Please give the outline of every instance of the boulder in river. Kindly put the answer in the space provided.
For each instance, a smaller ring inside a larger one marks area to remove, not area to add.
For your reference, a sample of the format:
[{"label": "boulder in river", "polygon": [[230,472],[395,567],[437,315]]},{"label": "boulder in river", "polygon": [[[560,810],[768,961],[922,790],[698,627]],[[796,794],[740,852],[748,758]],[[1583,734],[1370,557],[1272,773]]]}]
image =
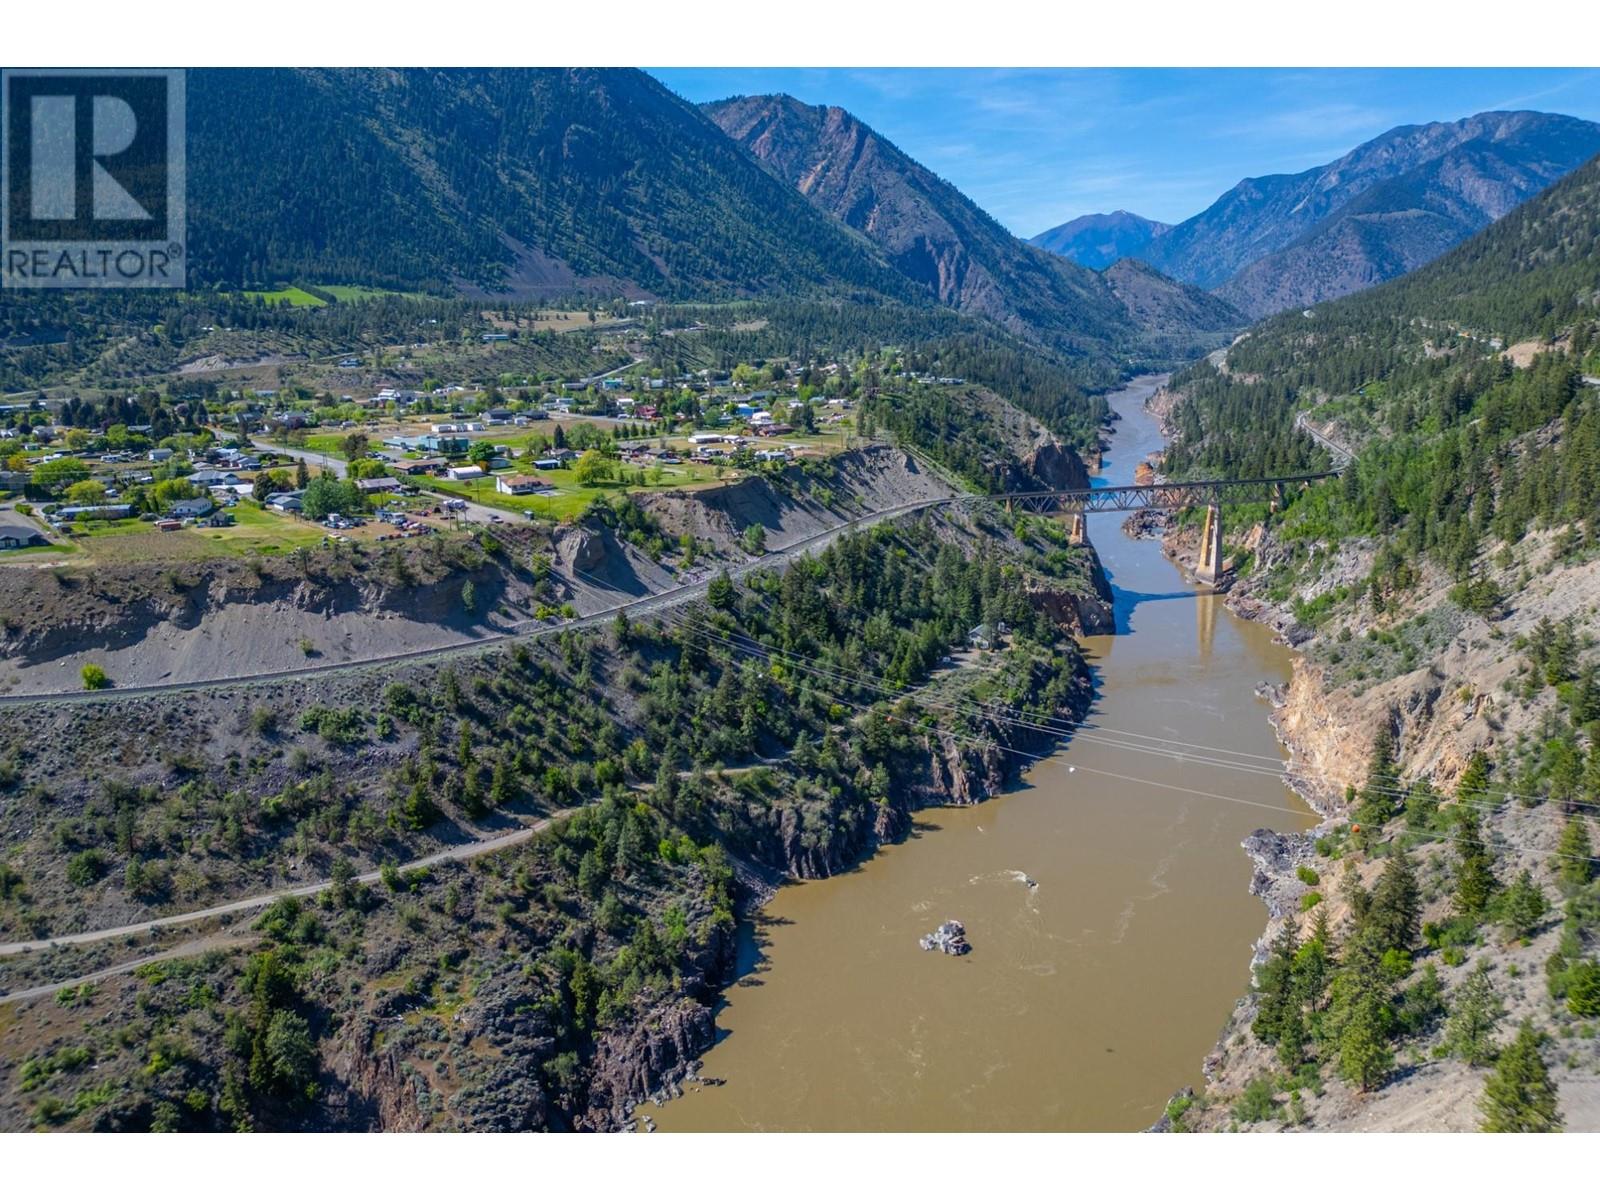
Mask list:
[{"label": "boulder in river", "polygon": [[945,922],[932,932],[922,937],[919,941],[921,948],[926,951],[937,950],[950,955],[959,956],[968,953],[971,948],[965,937],[965,929],[961,922],[952,919]]}]

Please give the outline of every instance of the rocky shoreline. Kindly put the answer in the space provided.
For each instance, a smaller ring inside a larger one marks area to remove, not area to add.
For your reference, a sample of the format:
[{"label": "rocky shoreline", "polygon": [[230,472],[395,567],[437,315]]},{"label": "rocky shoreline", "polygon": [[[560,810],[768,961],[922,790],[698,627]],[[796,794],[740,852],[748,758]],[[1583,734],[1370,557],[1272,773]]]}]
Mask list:
[{"label": "rocky shoreline", "polygon": [[[1278,740],[1289,752],[1286,783],[1322,820],[1310,831],[1287,833],[1263,827],[1254,831],[1240,843],[1253,864],[1249,893],[1261,899],[1267,911],[1267,923],[1252,947],[1251,970],[1263,963],[1271,945],[1286,923],[1298,917],[1302,897],[1313,890],[1296,872],[1315,857],[1315,843],[1337,823],[1340,792],[1303,769],[1309,750],[1294,736],[1291,703],[1303,703],[1318,686],[1314,673],[1297,657],[1288,685],[1263,682],[1256,691],[1274,706],[1270,721]],[[1198,539],[1194,531],[1175,529],[1165,513],[1143,510],[1131,514],[1122,527],[1131,537],[1160,540],[1164,555],[1193,580],[1198,559]],[[1233,577],[1225,575],[1218,585],[1225,606],[1238,617],[1270,627],[1280,643],[1294,649],[1305,642],[1310,634],[1283,608],[1233,589]],[[1213,1082],[1226,1049],[1255,1018],[1254,998],[1249,992],[1236,1002],[1201,1070],[1208,1082]],[[1172,405],[1157,406],[1162,390],[1147,405],[1159,417],[1163,433],[1170,433],[1166,420]],[[1170,1119],[1164,1114],[1148,1132],[1170,1132]],[[1194,1093],[1186,1087],[1172,1097],[1175,1102]]]},{"label": "rocky shoreline", "polygon": [[[1016,726],[996,715],[979,723],[978,733],[991,743],[979,748],[945,734],[925,736],[913,763],[895,775],[895,785],[872,827],[841,850],[820,860],[798,850],[799,830],[774,830],[785,841],[786,877],[797,880],[823,878],[869,862],[883,844],[901,841],[911,830],[912,814],[925,808],[975,805],[1011,790],[1022,781],[1017,759],[1043,757],[1061,741],[1055,734]],[[716,1013],[727,991],[739,976],[731,944],[720,958],[720,971],[705,976],[699,996],[680,996],[653,1013],[629,1047],[618,1047],[616,1073],[597,1073],[597,1082],[610,1081],[605,1103],[590,1106],[588,1129],[647,1132],[655,1126],[645,1107],[659,1107],[695,1086],[719,1086],[724,1081],[701,1076],[702,1056],[716,1041]],[[1110,623],[1109,598],[1079,596],[1075,604],[1057,606],[1060,598],[1051,593],[1034,597],[1070,633],[1103,631]],[[739,887],[739,921],[751,921],[771,899],[785,879],[755,864],[733,860]],[[1076,654],[1073,664],[1074,687],[1051,717],[1075,726],[1087,717],[1095,695],[1086,660]],[[1110,589],[1096,559],[1093,586],[1108,595]],[[944,949],[959,956],[968,948],[963,936],[959,949]]]}]

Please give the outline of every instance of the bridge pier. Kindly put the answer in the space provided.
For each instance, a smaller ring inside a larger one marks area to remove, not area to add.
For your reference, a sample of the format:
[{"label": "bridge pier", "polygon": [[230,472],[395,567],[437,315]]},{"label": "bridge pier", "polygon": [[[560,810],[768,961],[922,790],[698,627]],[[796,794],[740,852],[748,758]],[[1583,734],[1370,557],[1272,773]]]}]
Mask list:
[{"label": "bridge pier", "polygon": [[1069,514],[1068,525],[1068,531],[1069,543],[1074,546],[1083,546],[1089,544],[1089,540],[1085,516],[1082,510],[1074,510]]},{"label": "bridge pier", "polygon": [[1269,509],[1270,513],[1277,513],[1281,511],[1284,505],[1285,499],[1283,484],[1279,482],[1272,485]]},{"label": "bridge pier", "polygon": [[1196,576],[1201,582],[1214,586],[1221,572],[1222,558],[1222,525],[1220,505],[1212,503],[1206,505]]}]

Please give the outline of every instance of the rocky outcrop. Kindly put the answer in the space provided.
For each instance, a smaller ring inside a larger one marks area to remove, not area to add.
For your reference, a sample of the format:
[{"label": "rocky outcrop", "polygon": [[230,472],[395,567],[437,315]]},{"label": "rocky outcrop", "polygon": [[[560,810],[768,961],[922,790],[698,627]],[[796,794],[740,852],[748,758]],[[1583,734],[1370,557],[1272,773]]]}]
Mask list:
[{"label": "rocky outcrop", "polygon": [[1047,438],[1035,446],[1021,461],[1026,472],[1046,488],[1063,490],[1084,489],[1090,486],[1088,472],[1081,458],[1069,447],[1064,446],[1052,438]]},{"label": "rocky outcrop", "polygon": [[712,1046],[716,1034],[712,1009],[695,999],[685,997],[650,1010],[645,1016],[601,1033],[590,1068],[590,1088],[587,1108],[575,1125],[579,1129],[613,1130],[629,1125],[635,1106],[648,1099],[662,1100],[680,1093],[681,1083],[697,1069],[699,1056]]}]

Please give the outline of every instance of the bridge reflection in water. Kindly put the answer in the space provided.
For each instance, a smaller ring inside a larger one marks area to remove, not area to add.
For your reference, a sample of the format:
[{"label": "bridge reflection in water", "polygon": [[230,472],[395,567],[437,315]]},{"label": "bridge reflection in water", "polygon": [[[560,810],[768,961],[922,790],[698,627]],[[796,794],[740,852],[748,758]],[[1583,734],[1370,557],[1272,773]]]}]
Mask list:
[{"label": "bridge reflection in water", "polygon": [[978,495],[956,496],[942,503],[968,508],[1002,503],[1008,513],[1019,510],[1037,514],[1068,513],[1070,538],[1076,545],[1087,541],[1086,513],[1149,510],[1168,511],[1205,506],[1199,557],[1194,574],[1204,583],[1215,584],[1222,571],[1222,504],[1267,502],[1275,512],[1283,506],[1288,488],[1307,488],[1314,482],[1340,475],[1339,469],[1318,473],[1237,480],[1207,480]]}]

